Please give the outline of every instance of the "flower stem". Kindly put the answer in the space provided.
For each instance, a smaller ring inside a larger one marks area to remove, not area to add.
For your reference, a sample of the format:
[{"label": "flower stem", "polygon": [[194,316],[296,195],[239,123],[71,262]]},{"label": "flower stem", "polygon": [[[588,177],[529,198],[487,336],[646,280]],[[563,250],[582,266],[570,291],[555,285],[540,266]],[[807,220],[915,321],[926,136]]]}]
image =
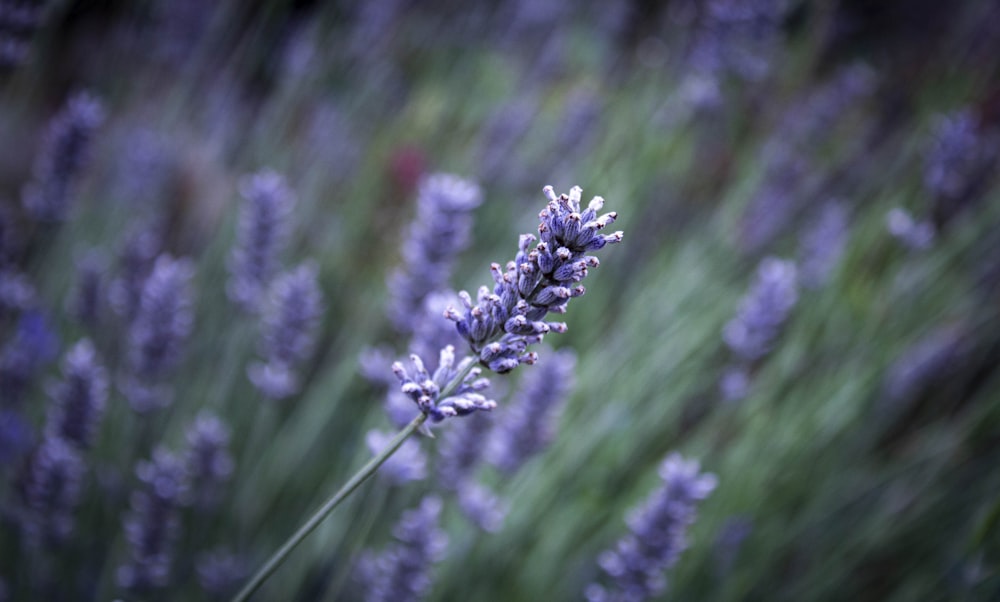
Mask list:
[{"label": "flower stem", "polygon": [[268,560],[254,575],[238,594],[233,598],[231,602],[245,602],[281,564],[287,557],[337,506],[366,480],[402,445],[404,441],[424,423],[428,416],[422,413],[417,416],[391,440],[387,447],[369,461],[307,520]]}]

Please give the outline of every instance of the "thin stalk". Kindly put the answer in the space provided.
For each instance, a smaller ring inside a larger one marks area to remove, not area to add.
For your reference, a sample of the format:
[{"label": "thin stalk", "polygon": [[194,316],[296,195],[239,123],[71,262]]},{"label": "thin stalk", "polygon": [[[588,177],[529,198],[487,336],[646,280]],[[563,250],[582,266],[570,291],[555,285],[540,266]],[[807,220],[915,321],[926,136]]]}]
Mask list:
[{"label": "thin stalk", "polygon": [[[293,550],[332,513],[334,509],[366,480],[372,476],[382,464],[390,458],[409,436],[419,429],[427,419],[427,414],[420,413],[392,439],[385,449],[375,456],[356,473],[303,524],[266,562],[232,600],[232,602],[245,602],[282,563]],[[460,385],[476,362],[469,362],[465,369],[459,372],[442,390],[439,399],[445,399]]]},{"label": "thin stalk", "polygon": [[422,413],[417,416],[392,439],[388,446],[367,463],[311,516],[270,558],[255,574],[239,593],[233,598],[233,602],[245,602],[280,565],[293,550],[313,531],[322,523],[337,506],[366,480],[402,445],[405,440],[423,424],[427,417]]}]

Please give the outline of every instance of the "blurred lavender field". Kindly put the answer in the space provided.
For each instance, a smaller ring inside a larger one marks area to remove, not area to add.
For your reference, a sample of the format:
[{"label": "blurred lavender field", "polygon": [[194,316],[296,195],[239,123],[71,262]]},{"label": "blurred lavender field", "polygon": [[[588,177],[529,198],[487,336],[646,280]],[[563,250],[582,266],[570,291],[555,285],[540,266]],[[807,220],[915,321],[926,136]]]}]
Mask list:
[{"label": "blurred lavender field", "polygon": [[255,600],[997,600],[1000,596],[1000,147],[1000,5],[993,1],[691,0],[608,2],[373,0],[365,3],[0,0],[0,600],[225,600],[341,484],[419,412],[393,374],[392,364],[418,353],[432,370],[470,347],[446,314],[518,253],[517,234],[536,231],[545,185],[607,199],[603,245],[588,267],[587,293],[554,323],[535,357],[508,351],[485,362],[497,408],[432,424],[433,437],[413,437],[288,559]]}]

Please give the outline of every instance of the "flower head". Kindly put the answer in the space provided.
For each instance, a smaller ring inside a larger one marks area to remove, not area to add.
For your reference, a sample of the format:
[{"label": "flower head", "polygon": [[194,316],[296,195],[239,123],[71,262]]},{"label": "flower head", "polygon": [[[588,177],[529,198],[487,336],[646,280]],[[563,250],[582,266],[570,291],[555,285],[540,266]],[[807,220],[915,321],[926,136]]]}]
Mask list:
[{"label": "flower head", "polygon": [[444,315],[455,322],[458,331],[478,356],[481,364],[498,373],[509,372],[522,363],[533,363],[537,356],[528,350],[529,345],[540,342],[549,331],[565,332],[565,323],[543,320],[550,313],[564,313],[569,299],[583,295],[585,290],[579,283],[586,277],[590,269],[599,266],[598,258],[587,253],[621,241],[623,233],[602,234],[601,230],[614,222],[617,216],[614,212],[599,214],[605,201],[600,197],[594,197],[585,209],[580,206],[581,189],[575,186],[569,193],[557,196],[550,185],[543,190],[549,201],[548,206],[540,213],[539,236],[521,235],[517,257],[503,268],[498,264],[492,264],[491,271],[495,285],[492,290],[481,286],[475,303],[466,291],[460,293],[464,311],[450,307]]}]

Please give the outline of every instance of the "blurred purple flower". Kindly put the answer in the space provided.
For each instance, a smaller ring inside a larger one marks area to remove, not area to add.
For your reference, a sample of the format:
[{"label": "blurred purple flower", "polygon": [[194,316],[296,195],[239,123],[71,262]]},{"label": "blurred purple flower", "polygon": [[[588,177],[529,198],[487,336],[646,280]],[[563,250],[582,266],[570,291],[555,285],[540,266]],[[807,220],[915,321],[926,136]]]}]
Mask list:
[{"label": "blurred purple flower", "polygon": [[103,417],[108,397],[108,384],[106,372],[100,362],[93,344],[87,339],[82,339],[66,353],[63,365],[63,381],[52,388],[51,394],[53,399],[47,418],[46,431],[49,436],[58,437],[80,450],[85,450],[91,447],[99,425]]},{"label": "blurred purple flower", "polygon": [[437,527],[442,505],[441,499],[434,497],[425,497],[418,508],[405,512],[392,532],[396,542],[377,556],[367,553],[362,558],[357,566],[358,576],[365,589],[365,601],[370,602],[408,602],[422,599],[428,592],[432,584],[430,572],[432,565],[442,559],[447,546],[447,536]]},{"label": "blurred purple flower", "polygon": [[897,207],[889,211],[886,216],[886,227],[889,233],[895,238],[911,249],[922,250],[929,248],[933,243],[936,236],[934,225],[927,221],[917,222],[907,210]]},{"label": "blurred purple flower", "polygon": [[93,133],[104,120],[104,108],[96,98],[86,93],[79,93],[70,98],[65,107],[50,123],[44,136],[41,149],[36,158],[33,169],[33,179],[23,190],[22,203],[29,214],[38,221],[61,221],[66,219],[75,191],[75,187],[89,154]]},{"label": "blurred purple flower", "polygon": [[140,308],[143,288],[162,247],[162,230],[156,222],[142,225],[133,225],[126,234],[117,252],[117,275],[108,287],[108,300],[113,310],[124,319],[125,324],[131,324]]},{"label": "blurred purple flower", "polygon": [[607,587],[594,583],[585,588],[585,597],[590,602],[639,602],[659,595],[667,588],[664,573],[675,564],[683,551],[688,547],[687,530],[695,522],[698,503],[706,498],[716,486],[717,480],[713,474],[701,473],[698,461],[686,461],[677,453],[668,456],[658,471],[664,483],[641,506],[633,510],[626,519],[630,533],[620,540],[613,549],[606,551],[599,556],[598,563],[613,585]]},{"label": "blurred purple flower", "polygon": [[735,317],[727,323],[723,331],[724,342],[740,361],[753,362],[765,356],[772,348],[781,328],[798,299],[796,265],[790,261],[769,257],[762,260],[750,289],[741,300]]},{"label": "blurred purple flower", "polygon": [[[394,484],[402,484],[412,481],[422,480],[427,476],[426,458],[417,440],[407,438],[394,454],[387,459],[381,468],[379,474]],[[372,430],[366,434],[366,444],[372,454],[376,455],[385,449],[395,434]]]},{"label": "blurred purple flower", "polygon": [[243,309],[253,312],[258,310],[260,301],[280,268],[280,257],[285,248],[289,231],[291,213],[295,203],[295,196],[281,175],[272,171],[262,171],[245,178],[240,186],[240,192],[245,201],[241,208],[235,244],[228,264],[230,275],[227,292],[231,300]]},{"label": "blurred purple flower", "polygon": [[486,449],[485,443],[495,423],[483,416],[476,414],[454,425],[442,434],[438,450],[438,459],[436,465],[436,473],[438,482],[443,489],[450,491],[456,491],[471,479],[473,472],[478,466]]},{"label": "blurred purple flower", "polygon": [[161,255],[157,260],[150,275],[144,284],[139,309],[129,331],[128,346],[129,373],[122,388],[135,412],[144,413],[168,405],[171,401],[171,395],[167,387],[159,382],[167,376],[180,361],[184,343],[193,327],[192,295],[190,284],[193,273],[193,267],[188,259],[174,259],[168,255]]},{"label": "blurred purple flower", "polygon": [[35,32],[41,24],[45,2],[29,2],[14,0],[0,0],[0,67],[17,67],[25,61]]},{"label": "blurred purple flower", "polygon": [[296,371],[297,365],[308,359],[312,354],[316,339],[316,331],[323,312],[323,299],[317,280],[318,265],[311,261],[307,261],[296,268],[277,277],[271,285],[261,321],[260,353],[265,361],[252,363],[248,369],[248,377],[261,393],[270,399],[277,400],[285,398],[298,392],[300,385]]},{"label": "blurred purple flower", "polygon": [[840,260],[845,248],[849,232],[848,213],[843,203],[832,201],[823,206],[815,220],[800,236],[799,270],[801,283],[808,288],[819,288],[826,284]]},{"label": "blurred purple flower", "polygon": [[24,503],[22,526],[30,546],[58,547],[68,539],[74,528],[74,513],[81,496],[83,476],[85,465],[78,452],[70,444],[58,437],[49,435],[45,437],[31,458],[21,482],[21,491]]},{"label": "blurred purple flower", "polygon": [[494,445],[488,460],[507,474],[517,471],[527,459],[543,450],[554,437],[558,415],[575,385],[574,373],[576,362],[576,355],[570,350],[561,350],[548,355],[531,370],[525,373],[519,391],[514,397],[518,401],[503,408],[504,414],[497,424],[492,441]]},{"label": "blurred purple flower", "polygon": [[228,450],[231,430],[217,417],[204,411],[199,413],[186,432],[187,447],[184,458],[188,472],[189,484],[193,494],[192,502],[197,509],[204,512],[215,508],[221,500],[224,483],[231,477],[235,467],[234,461]]},{"label": "blurred purple flower", "polygon": [[250,572],[247,562],[239,556],[222,549],[218,549],[198,555],[195,564],[198,581],[202,588],[211,599],[227,599],[234,594],[241,583],[249,576]]},{"label": "blurred purple flower", "polygon": [[491,533],[499,531],[502,527],[508,510],[508,504],[487,487],[471,479],[466,479],[456,489],[459,507],[463,514],[481,530]]},{"label": "blurred purple flower", "polygon": [[450,278],[456,256],[467,247],[472,227],[471,211],[481,203],[482,195],[478,186],[474,183],[450,174],[433,174],[420,181],[416,214],[402,247],[403,265],[393,273],[389,280],[390,301],[388,313],[397,330],[410,335],[416,327],[415,315],[419,313],[429,295],[446,287]]},{"label": "blurred purple flower", "polygon": [[180,527],[179,508],[185,502],[188,491],[187,471],[184,461],[162,448],[156,448],[151,461],[141,461],[135,470],[142,486],[131,495],[131,508],[124,520],[125,535],[130,549],[130,556],[127,562],[117,569],[117,582],[120,587],[133,591],[147,591],[166,587],[170,582],[174,543],[179,535]]}]

